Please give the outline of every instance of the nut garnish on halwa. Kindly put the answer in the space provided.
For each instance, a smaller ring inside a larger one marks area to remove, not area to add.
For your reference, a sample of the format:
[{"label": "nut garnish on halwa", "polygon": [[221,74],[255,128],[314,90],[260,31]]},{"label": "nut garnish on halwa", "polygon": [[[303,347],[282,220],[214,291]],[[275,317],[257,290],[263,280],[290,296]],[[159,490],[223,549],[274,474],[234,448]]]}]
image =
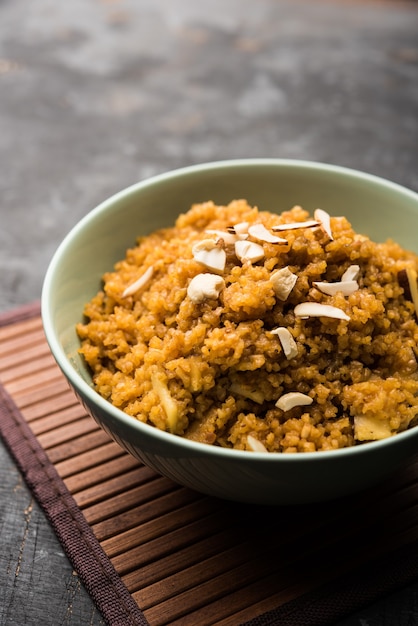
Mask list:
[{"label": "nut garnish on halwa", "polygon": [[237,200],[224,207],[211,202],[195,205],[172,226],[141,238],[103,279],[103,289],[84,307],[85,321],[77,325],[82,354],[91,369],[96,391],[132,417],[172,433],[207,444],[258,452],[305,452],[336,449],[389,437],[418,424],[418,326],[414,300],[418,304],[417,286],[418,257],[392,241],[377,243],[355,232],[345,217],[333,217],[319,208],[311,215],[298,206],[279,215],[254,208],[244,200]]}]

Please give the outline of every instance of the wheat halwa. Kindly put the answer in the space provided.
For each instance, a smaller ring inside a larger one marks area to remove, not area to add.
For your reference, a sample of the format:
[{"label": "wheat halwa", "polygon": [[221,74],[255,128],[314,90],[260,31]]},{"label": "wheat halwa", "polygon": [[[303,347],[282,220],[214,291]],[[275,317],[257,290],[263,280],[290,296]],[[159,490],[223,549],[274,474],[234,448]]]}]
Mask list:
[{"label": "wheat halwa", "polygon": [[415,307],[418,257],[393,242],[376,243],[354,231],[347,219],[317,210],[312,217],[299,206],[279,215],[250,207],[244,199],[222,207],[210,202],[196,205],[178,218],[174,227],[163,229],[141,238],[103,279],[103,289],[84,307],[85,321],[77,325],[81,352],[92,371],[95,388],[106,399],[132,417],[193,440],[230,448],[276,452],[301,452],[336,449],[388,437],[415,426],[418,413],[417,323]]}]

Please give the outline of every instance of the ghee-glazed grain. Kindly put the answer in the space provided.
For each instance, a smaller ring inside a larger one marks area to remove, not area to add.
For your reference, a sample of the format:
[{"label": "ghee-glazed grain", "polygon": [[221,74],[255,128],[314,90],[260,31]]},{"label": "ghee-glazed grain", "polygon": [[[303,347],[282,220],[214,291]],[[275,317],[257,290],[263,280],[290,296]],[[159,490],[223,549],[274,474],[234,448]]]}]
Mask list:
[{"label": "ghee-glazed grain", "polygon": [[[178,218],[175,225],[141,238],[103,279],[103,288],[84,308],[85,321],[77,325],[82,354],[92,371],[96,391],[132,417],[178,435],[209,444],[239,449],[289,453],[336,449],[387,437],[414,426],[418,415],[417,321],[415,309],[400,275],[418,271],[418,257],[393,242],[373,243],[368,237],[355,233],[345,217],[330,217],[330,229],[298,206],[280,215],[259,211],[240,199],[222,207],[210,202],[196,205]],[[340,283],[347,271],[355,288],[335,289],[333,296],[321,290],[322,283]],[[271,236],[258,238],[264,230],[251,225],[262,225]],[[210,238],[215,244],[196,245]]]}]

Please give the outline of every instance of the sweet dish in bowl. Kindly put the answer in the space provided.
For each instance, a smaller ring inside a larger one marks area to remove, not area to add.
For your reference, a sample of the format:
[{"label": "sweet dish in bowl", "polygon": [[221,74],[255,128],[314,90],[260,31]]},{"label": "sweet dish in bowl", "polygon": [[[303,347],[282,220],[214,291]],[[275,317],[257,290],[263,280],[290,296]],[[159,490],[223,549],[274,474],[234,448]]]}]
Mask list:
[{"label": "sweet dish in bowl", "polygon": [[[325,164],[275,159],[248,159],[198,165],[154,177],[120,192],[89,213],[66,237],[52,260],[44,282],[42,308],[45,333],[54,356],[77,396],[97,422],[125,449],[158,472],[196,490],[226,499],[268,504],[292,504],[336,498],[372,486],[415,454],[418,432],[415,427],[416,381],[414,288],[416,267],[414,231],[418,208],[418,195],[391,182],[359,172]],[[401,245],[384,243],[389,237]]]}]

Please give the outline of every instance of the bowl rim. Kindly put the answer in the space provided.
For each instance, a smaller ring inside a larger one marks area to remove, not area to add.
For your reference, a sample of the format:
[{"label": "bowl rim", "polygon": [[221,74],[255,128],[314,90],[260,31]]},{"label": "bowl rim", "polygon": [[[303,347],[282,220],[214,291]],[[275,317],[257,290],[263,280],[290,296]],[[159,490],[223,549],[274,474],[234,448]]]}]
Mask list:
[{"label": "bowl rim", "polygon": [[100,396],[93,386],[87,383],[72,365],[54,331],[53,313],[50,307],[50,295],[54,275],[68,247],[85,225],[96,219],[116,202],[141,190],[168,180],[205,171],[229,168],[262,167],[268,166],[287,167],[328,172],[363,180],[405,196],[418,203],[418,193],[400,184],[373,174],[343,166],[317,161],[281,158],[256,158],[231,159],[205,162],[178,168],[141,180],[113,194],[97,205],[81,218],[69,231],[58,246],[50,261],[43,281],[41,297],[41,317],[45,336],[53,357],[73,388],[88,399],[93,405],[97,405],[102,413],[110,413],[114,420],[120,421],[125,426],[152,437],[164,444],[177,448],[182,448],[196,456],[205,456],[239,461],[250,460],[259,463],[307,463],[314,459],[325,460],[330,457],[335,458],[362,455],[368,452],[379,451],[418,434],[418,426],[385,439],[361,444],[346,448],[301,453],[257,452],[224,448],[190,440],[159,429],[151,424],[142,422],[125,413]]}]

